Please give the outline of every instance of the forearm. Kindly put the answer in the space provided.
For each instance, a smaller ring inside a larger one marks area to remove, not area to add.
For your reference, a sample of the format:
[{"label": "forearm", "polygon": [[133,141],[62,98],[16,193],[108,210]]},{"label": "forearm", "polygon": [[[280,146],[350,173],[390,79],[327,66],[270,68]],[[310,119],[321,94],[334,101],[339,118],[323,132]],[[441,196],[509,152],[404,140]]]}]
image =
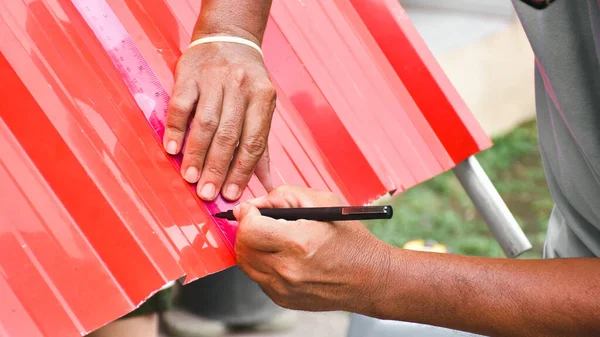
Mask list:
[{"label": "forearm", "polygon": [[271,0],[203,0],[199,17],[194,30],[192,38],[195,39],[204,36],[227,34],[248,39],[260,45],[261,44],[268,17],[271,4]]},{"label": "forearm", "polygon": [[384,290],[373,315],[381,318],[416,322],[495,336],[583,336],[600,335],[600,259],[588,259],[521,260],[476,258],[453,255],[415,252],[398,249],[392,249],[391,254],[389,273],[384,285],[379,288]]}]

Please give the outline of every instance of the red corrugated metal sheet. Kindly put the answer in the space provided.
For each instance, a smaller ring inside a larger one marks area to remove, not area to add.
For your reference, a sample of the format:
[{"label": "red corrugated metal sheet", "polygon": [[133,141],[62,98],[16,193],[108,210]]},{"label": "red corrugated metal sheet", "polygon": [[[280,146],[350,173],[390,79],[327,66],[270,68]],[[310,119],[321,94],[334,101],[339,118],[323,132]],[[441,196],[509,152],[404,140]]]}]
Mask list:
[{"label": "red corrugated metal sheet", "polygon": [[396,0],[335,0],[336,3],[348,13],[356,12],[365,25],[355,25],[361,31],[368,30],[374,38],[412,98],[417,105],[420,112],[443,145],[446,153],[451,157],[453,163],[458,163],[480,150],[491,146],[491,142],[441,68],[412,24],[407,14]]},{"label": "red corrugated metal sheet", "polygon": [[[164,153],[160,141],[134,99],[117,68],[73,3],[67,0],[0,0],[0,300],[0,336],[75,336],[98,327],[126,313],[164,285],[187,274],[187,281],[224,269],[234,263],[230,242],[234,240],[235,224],[216,223],[210,212],[231,206],[222,202],[202,204],[178,173],[175,160]],[[278,101],[269,142],[274,181],[332,190],[354,204],[366,204],[389,192],[404,190],[449,168],[491,144],[412,27],[401,7],[394,0],[337,1],[292,0],[274,2],[264,41],[265,60],[278,91]],[[182,0],[106,0],[167,93],[173,86],[172,72],[182,51],[188,44],[201,2]],[[254,177],[242,199],[263,195],[264,189]],[[105,0],[84,0],[94,4]]]}]

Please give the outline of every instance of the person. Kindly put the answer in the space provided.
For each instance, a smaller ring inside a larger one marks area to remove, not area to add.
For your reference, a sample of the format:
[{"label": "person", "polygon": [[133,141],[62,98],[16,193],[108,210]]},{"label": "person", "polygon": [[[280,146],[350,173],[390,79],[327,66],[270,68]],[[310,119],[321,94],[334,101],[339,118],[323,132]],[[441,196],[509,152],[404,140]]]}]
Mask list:
[{"label": "person", "polygon": [[[276,303],[289,308],[308,310],[345,310],[381,318],[416,322],[491,335],[520,336],[600,335],[600,265],[597,258],[600,254],[600,115],[597,110],[600,105],[600,65],[598,59],[600,17],[597,0],[556,1],[549,8],[539,11],[513,0],[536,55],[536,93],[540,146],[549,184],[556,205],[549,220],[544,260],[521,260],[491,259],[409,251],[389,246],[377,240],[359,223],[286,222],[262,217],[255,207],[320,206],[339,204],[339,200],[330,193],[287,187],[272,190],[266,198],[236,208],[236,215],[240,221],[236,252],[239,265]],[[176,76],[190,81],[176,80],[175,97],[181,97],[169,112],[171,129],[165,139],[165,149],[171,153],[181,151],[186,118],[197,100],[199,105],[192,123],[192,134],[182,173],[187,181],[199,181],[199,194],[210,200],[219,189],[229,199],[242,188],[253,164],[262,180],[267,182],[258,153],[265,148],[265,131],[270,125],[270,115],[255,112],[256,97],[266,107],[275,92],[268,88],[264,65],[252,48],[224,43],[198,45],[184,52]],[[243,0],[205,0],[195,37],[217,34],[242,35],[259,43],[270,2]],[[231,170],[222,165],[226,160],[217,158],[208,136],[223,133],[227,122],[237,126],[242,117],[244,127],[229,136],[228,154],[239,140],[245,152],[251,153],[246,164]],[[242,100],[236,102],[223,86],[223,78],[241,78],[242,73],[248,80],[234,82],[245,88]],[[207,81],[199,81],[208,70],[218,80],[215,88]],[[133,325],[134,319],[127,318],[108,326]],[[239,112],[235,124],[226,113],[234,110]],[[152,321],[155,315],[144,315],[140,320]]]},{"label": "person", "polygon": [[331,193],[289,186],[279,187],[263,198],[236,207],[235,215],[240,222],[235,250],[239,267],[278,304],[287,308],[312,311],[342,310],[382,319],[420,323],[491,336],[600,336],[600,181],[600,5],[597,0],[563,1],[558,0],[542,11],[517,0],[514,4],[535,53],[536,99],[540,149],[548,183],[555,205],[549,219],[543,259],[533,260],[484,258],[404,250],[386,244],[376,238],[359,222],[328,223],[309,221],[285,221],[262,217],[257,207],[308,207],[341,205],[340,200]]},{"label": "person", "polygon": [[[167,114],[166,128],[163,140],[165,151],[173,155],[183,152],[181,172],[183,178],[190,183],[197,183],[197,192],[201,199],[208,201],[215,199],[220,192],[226,199],[237,200],[254,172],[267,190],[272,189],[267,147],[272,115],[275,107],[276,93],[266,69],[261,53],[247,43],[215,42],[192,45],[185,50],[178,61],[174,76],[174,86]],[[261,45],[271,5],[271,0],[203,0],[200,13],[192,34],[192,42],[207,37],[231,37],[244,39],[257,46]],[[171,307],[174,295],[171,287],[155,295],[130,314],[91,333],[90,337],[149,337],[158,335],[158,315]],[[237,284],[244,281],[237,277]],[[189,136],[184,137],[189,128]],[[261,305],[266,306],[263,299]]]}]

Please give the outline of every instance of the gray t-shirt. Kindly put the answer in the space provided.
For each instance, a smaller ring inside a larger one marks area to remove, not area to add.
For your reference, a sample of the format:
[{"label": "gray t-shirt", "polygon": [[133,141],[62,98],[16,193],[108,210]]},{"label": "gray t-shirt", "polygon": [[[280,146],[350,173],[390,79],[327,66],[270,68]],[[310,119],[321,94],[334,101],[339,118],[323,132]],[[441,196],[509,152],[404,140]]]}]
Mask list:
[{"label": "gray t-shirt", "polygon": [[599,0],[558,0],[545,10],[536,10],[518,1],[514,3],[536,56],[536,101],[540,148],[548,182],[555,204],[548,226],[548,234],[544,252],[546,257],[600,257],[600,7]]}]

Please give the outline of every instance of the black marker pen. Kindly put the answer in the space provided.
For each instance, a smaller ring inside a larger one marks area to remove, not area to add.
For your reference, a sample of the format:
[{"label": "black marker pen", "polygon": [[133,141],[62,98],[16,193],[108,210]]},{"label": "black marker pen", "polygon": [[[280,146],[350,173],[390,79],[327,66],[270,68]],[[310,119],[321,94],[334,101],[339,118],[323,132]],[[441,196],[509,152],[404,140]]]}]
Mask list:
[{"label": "black marker pen", "polygon": [[[263,216],[278,219],[282,219],[291,221],[303,219],[317,221],[337,221],[360,220],[389,219],[393,217],[393,208],[389,205],[384,206],[359,206],[337,207],[292,208],[260,208],[259,210]],[[230,211],[222,212],[213,215],[213,216],[233,221],[236,220],[231,209]]]}]

